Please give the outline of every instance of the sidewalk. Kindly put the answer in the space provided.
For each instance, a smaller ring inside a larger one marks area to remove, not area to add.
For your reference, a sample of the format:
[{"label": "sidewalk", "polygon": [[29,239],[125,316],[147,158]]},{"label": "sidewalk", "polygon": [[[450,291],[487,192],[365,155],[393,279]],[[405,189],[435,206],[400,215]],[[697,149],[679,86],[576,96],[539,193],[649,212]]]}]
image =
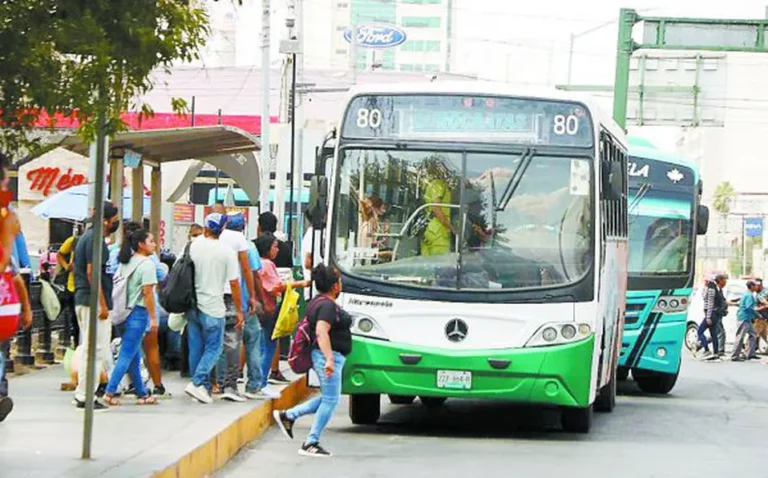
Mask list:
[{"label": "sidewalk", "polygon": [[63,392],[58,389],[65,376],[61,366],[54,367],[11,379],[9,386],[15,405],[14,411],[0,426],[0,477],[28,478],[37,477],[93,477],[104,476],[133,478],[155,476],[201,477],[220,468],[243,446],[263,433],[271,424],[271,412],[274,401],[282,408],[300,402],[308,393],[302,378],[283,388],[281,399],[273,401],[249,401],[245,403],[217,402],[211,405],[198,404],[183,393],[183,389],[187,382],[179,377],[178,372],[168,372],[162,379],[174,398],[161,401],[160,405],[139,407],[130,399],[124,400],[123,405],[94,415],[92,461],[80,460],[84,414],[71,404],[72,392]]}]

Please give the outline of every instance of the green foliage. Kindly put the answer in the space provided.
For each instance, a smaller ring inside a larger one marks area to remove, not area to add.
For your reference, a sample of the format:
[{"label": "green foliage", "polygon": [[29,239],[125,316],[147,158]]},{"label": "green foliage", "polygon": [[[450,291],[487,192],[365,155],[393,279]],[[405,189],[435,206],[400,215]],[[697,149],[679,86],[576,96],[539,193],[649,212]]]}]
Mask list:
[{"label": "green foliage", "polygon": [[[151,106],[134,104],[137,98],[151,90],[154,84],[151,74],[156,69],[168,70],[175,63],[195,60],[209,33],[207,13],[196,0],[0,0],[0,123],[5,126],[0,132],[0,148],[11,155],[39,146],[38,141],[27,134],[43,113],[60,114],[80,121],[79,133],[88,141],[95,137],[97,112],[106,111],[106,132],[110,135],[127,128],[120,118],[120,112],[140,108],[140,118],[152,116]],[[183,100],[174,99],[171,106],[175,112],[185,112],[186,106]]]},{"label": "green foliage", "polygon": [[721,214],[729,214],[732,200],[735,195],[735,188],[727,181],[719,184],[716,189],[714,195],[713,208]]}]

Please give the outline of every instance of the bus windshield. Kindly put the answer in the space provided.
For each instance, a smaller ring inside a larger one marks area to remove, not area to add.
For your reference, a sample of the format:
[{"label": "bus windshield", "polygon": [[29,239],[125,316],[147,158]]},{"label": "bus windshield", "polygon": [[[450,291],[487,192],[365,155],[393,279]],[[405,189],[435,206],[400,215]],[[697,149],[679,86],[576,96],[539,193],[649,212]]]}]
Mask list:
[{"label": "bus windshield", "polygon": [[587,273],[592,264],[592,168],[590,159],[557,157],[538,154],[501,154],[419,151],[392,149],[342,149],[333,221],[334,259],[342,270],[363,278],[427,288],[502,290],[564,285],[577,281]]},{"label": "bus windshield", "polygon": [[644,192],[639,189],[631,188],[629,203],[635,204],[630,211],[630,228],[629,232],[630,250],[629,273],[635,276],[670,275],[686,275],[691,269],[692,230],[693,194],[684,192],[655,191],[651,187],[637,198],[638,194]]}]

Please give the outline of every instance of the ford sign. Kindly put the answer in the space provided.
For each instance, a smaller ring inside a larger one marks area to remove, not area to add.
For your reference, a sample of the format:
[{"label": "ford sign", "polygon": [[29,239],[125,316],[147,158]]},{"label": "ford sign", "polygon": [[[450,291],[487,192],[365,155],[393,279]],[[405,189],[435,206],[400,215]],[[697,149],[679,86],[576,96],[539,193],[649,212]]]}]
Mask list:
[{"label": "ford sign", "polygon": [[[357,44],[369,48],[390,48],[400,45],[406,41],[406,32],[396,26],[372,25],[362,25],[358,27]],[[351,43],[352,39],[352,31],[351,28],[344,31],[344,37],[346,41]]]}]

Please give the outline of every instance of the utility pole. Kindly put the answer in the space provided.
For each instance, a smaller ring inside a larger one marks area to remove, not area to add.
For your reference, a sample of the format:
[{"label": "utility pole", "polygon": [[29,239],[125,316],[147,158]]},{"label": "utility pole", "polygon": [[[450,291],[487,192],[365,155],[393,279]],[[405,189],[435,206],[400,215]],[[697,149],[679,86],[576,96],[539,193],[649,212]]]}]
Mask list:
[{"label": "utility pole", "polygon": [[356,19],[355,19],[351,28],[350,49],[350,74],[352,86],[357,84],[358,61],[357,62],[358,44],[358,25]]},{"label": "utility pole", "polygon": [[270,63],[271,9],[270,0],[262,0],[262,40],[261,44],[262,102],[261,125],[261,151],[259,156],[261,160],[261,175],[260,196],[259,200],[262,212],[269,210],[270,170],[271,166],[270,129],[271,118],[270,113]]}]

